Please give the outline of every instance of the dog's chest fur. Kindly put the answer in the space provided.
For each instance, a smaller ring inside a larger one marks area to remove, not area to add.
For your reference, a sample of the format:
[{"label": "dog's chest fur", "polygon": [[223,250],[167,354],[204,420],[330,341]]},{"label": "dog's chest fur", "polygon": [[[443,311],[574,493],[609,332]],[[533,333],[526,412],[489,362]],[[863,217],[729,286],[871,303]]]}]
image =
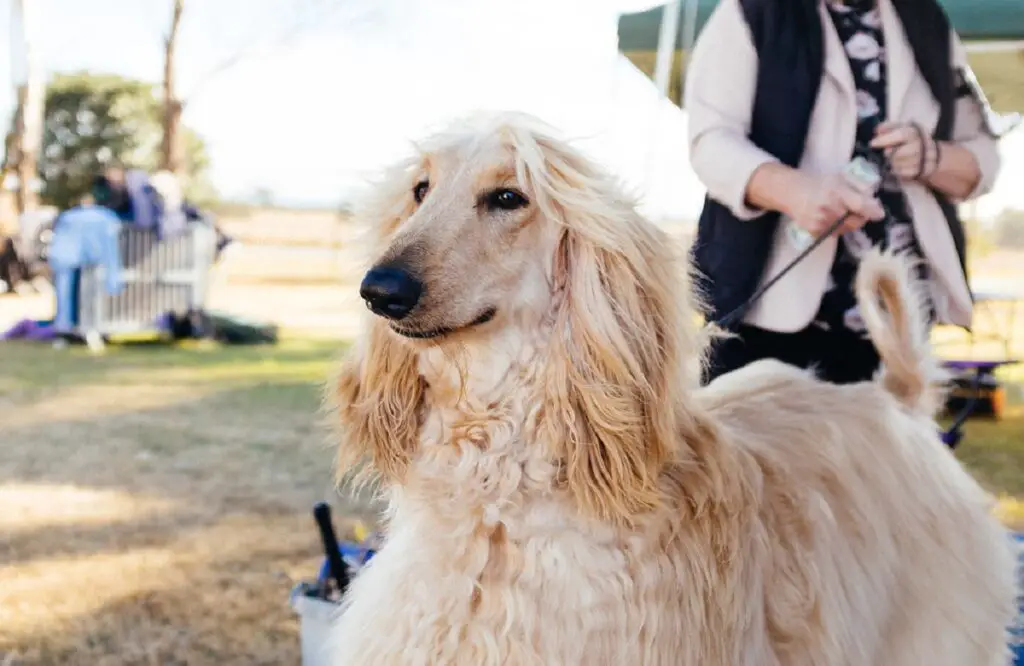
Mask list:
[{"label": "dog's chest fur", "polygon": [[[425,416],[420,448],[403,486],[391,490],[387,543],[354,583],[347,597],[348,607],[335,633],[338,664],[437,665],[542,664],[546,665],[699,664],[710,648],[698,644],[684,626],[705,626],[714,613],[707,608],[708,564],[668,554],[661,526],[628,534],[609,525],[584,519],[556,482],[558,470],[537,439],[535,424],[539,402],[529,398],[535,382],[533,348],[519,347],[502,367],[468,367],[466,389],[454,401],[455,380],[440,373],[428,375],[434,402]],[[666,646],[666,635],[679,636],[678,645]]]},{"label": "dog's chest fur", "polygon": [[[351,602],[338,630],[339,664],[528,665],[706,664],[700,657],[715,651],[689,627],[707,627],[704,636],[721,638],[730,632],[712,628],[714,611],[708,608],[707,571],[704,563],[688,561],[677,552],[672,560],[653,542],[641,537],[626,538],[607,526],[583,523],[564,500],[553,495],[540,499],[518,492],[504,493],[503,482],[494,482],[489,502],[477,503],[483,495],[452,493],[440,511],[428,510],[412,493],[394,497],[388,542],[349,591]],[[505,476],[505,482],[518,475],[520,488],[530,483],[523,468]],[[465,470],[452,475],[465,480]]]}]

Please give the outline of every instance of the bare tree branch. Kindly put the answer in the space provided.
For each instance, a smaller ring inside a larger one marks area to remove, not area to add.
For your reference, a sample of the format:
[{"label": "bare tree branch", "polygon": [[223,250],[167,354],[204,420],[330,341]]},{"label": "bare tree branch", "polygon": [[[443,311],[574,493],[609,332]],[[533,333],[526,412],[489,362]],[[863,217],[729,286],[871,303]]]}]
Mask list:
[{"label": "bare tree branch", "polygon": [[183,111],[183,104],[176,94],[176,80],[175,55],[184,7],[184,0],[174,0],[170,28],[164,43],[165,48],[163,89],[164,95],[164,133],[162,149],[162,168],[180,176],[184,170],[184,153],[183,138],[181,134],[181,118]]}]

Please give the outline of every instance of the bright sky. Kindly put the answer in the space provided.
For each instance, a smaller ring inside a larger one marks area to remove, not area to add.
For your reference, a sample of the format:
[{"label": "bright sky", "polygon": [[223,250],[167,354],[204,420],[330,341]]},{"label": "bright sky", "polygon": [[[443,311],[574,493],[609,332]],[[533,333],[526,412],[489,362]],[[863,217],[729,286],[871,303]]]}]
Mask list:
[{"label": "bright sky", "polygon": [[[532,112],[582,141],[600,160],[640,190],[649,213],[657,217],[696,218],[704,192],[687,165],[684,114],[657,95],[654,85],[617,54],[616,31],[619,11],[639,11],[659,4],[658,0],[187,0],[178,60],[181,93],[191,97],[184,120],[207,140],[215,184],[223,195],[236,198],[266,187],[282,203],[333,205],[341,201],[384,164],[396,158],[434,123],[477,109],[512,109]],[[110,72],[158,82],[162,76],[162,37],[169,23],[172,0],[33,0],[38,8],[39,56],[47,73],[85,69]],[[6,71],[16,80],[23,74],[16,43],[0,51],[0,121],[5,121],[12,107],[13,84],[6,82]],[[1013,149],[1013,168],[1005,169],[1001,184],[1024,172],[1024,148]],[[1020,192],[1008,190],[981,203],[998,211]],[[246,56],[214,79],[207,75],[241,52]],[[0,37],[10,35],[10,11],[0,11]]]},{"label": "bright sky", "polygon": [[[533,112],[572,135],[587,138],[595,152],[639,187],[643,187],[657,127],[667,121],[675,144],[683,139],[678,111],[657,99],[653,85],[618,57],[615,40],[618,11],[638,11],[657,4],[657,0],[257,0],[187,0],[178,59],[181,92],[196,91],[186,109],[185,121],[205,137],[212,157],[214,182],[223,194],[238,197],[266,187],[282,201],[316,203],[336,202],[377,168],[402,153],[412,139],[444,119],[477,109],[515,109]],[[159,81],[162,74],[162,36],[169,22],[171,0],[38,0],[39,56],[47,73],[88,69]],[[5,71],[20,78],[22,69],[16,45],[0,56],[0,108],[6,117],[12,107],[12,85],[3,85]],[[240,52],[248,54],[213,80],[207,74]],[[0,35],[10,35],[10,12],[0,16]]]}]

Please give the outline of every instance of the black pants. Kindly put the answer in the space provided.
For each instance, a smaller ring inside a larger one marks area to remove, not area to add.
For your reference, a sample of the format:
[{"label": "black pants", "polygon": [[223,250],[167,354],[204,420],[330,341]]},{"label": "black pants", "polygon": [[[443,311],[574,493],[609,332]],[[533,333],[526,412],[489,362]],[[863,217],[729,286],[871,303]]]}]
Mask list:
[{"label": "black pants", "polygon": [[716,340],[712,347],[709,367],[703,379],[708,382],[721,375],[758,360],[773,359],[802,368],[814,368],[818,377],[829,382],[839,384],[853,383],[870,379],[879,367],[880,359],[872,343],[847,330],[828,331],[812,326],[795,333],[779,333],[747,325],[739,325],[734,338]]}]

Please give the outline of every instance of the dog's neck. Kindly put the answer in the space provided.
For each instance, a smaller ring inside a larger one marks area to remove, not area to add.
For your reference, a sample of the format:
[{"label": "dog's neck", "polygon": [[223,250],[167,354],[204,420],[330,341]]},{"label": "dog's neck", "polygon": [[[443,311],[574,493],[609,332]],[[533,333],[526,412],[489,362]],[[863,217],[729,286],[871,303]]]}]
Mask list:
[{"label": "dog's neck", "polygon": [[[417,446],[408,474],[392,496],[392,517],[424,522],[434,531],[441,525],[454,527],[480,521],[484,532],[503,521],[513,533],[528,511],[543,505],[542,513],[552,525],[579,525],[580,515],[563,482],[563,461],[542,422],[545,414],[550,415],[552,406],[546,403],[553,336],[557,334],[551,317],[531,325],[499,327],[493,335],[477,343],[422,348],[418,355],[419,372],[425,386]],[[681,423],[679,437],[691,441],[703,450],[680,453],[668,482],[679,486],[679,494],[689,496],[694,506],[701,506],[721,493],[721,464],[713,433],[704,431],[708,421],[698,415]],[[703,461],[701,467],[689,463],[695,456]],[[591,526],[607,525],[596,518]]]},{"label": "dog's neck", "polygon": [[511,315],[485,337],[424,349],[419,356],[419,371],[427,386],[428,401],[433,408],[474,412],[488,411],[513,397],[522,400],[525,392],[534,395],[538,388],[549,343],[553,334],[555,315],[564,295],[560,289],[553,294],[543,314],[521,313]]},{"label": "dog's neck", "polygon": [[541,392],[550,328],[505,326],[478,343],[423,349],[419,355],[420,372],[426,386],[417,452],[399,494],[417,508],[413,515],[424,516],[423,507],[432,516],[430,524],[463,524],[470,516],[488,515],[487,524],[509,519],[507,511],[521,512],[527,497],[547,496],[558,469],[549,457],[537,433],[537,416],[541,409]]},{"label": "dog's neck", "polygon": [[501,402],[513,393],[536,384],[541,365],[540,360],[545,352],[551,328],[543,327],[527,332],[518,327],[506,327],[484,340],[477,343],[448,347],[435,347],[424,350],[419,357],[420,372],[428,387],[429,402],[434,408],[476,411]]}]

